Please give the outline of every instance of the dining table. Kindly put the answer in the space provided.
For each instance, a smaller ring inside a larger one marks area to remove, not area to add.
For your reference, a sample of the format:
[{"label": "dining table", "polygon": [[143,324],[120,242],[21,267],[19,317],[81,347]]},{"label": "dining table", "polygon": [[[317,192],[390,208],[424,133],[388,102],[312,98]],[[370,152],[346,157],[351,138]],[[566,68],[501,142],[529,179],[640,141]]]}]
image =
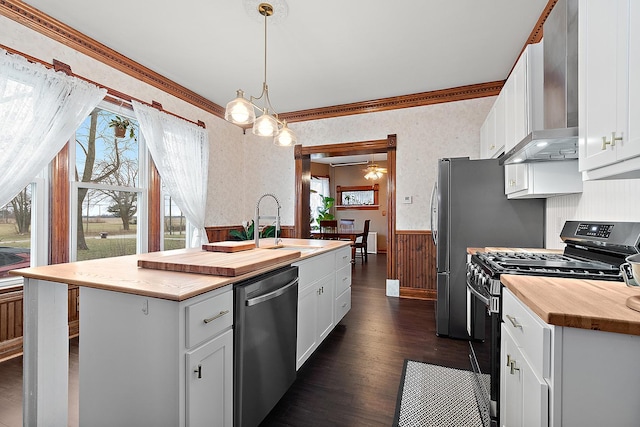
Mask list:
[{"label": "dining table", "polygon": [[[311,232],[311,238],[315,239],[330,240],[350,240],[355,243],[356,239],[364,236],[364,230],[359,230],[343,229],[336,231],[326,231],[315,230]],[[351,250],[351,261],[353,265],[355,262],[355,256],[356,248],[352,243]]]}]

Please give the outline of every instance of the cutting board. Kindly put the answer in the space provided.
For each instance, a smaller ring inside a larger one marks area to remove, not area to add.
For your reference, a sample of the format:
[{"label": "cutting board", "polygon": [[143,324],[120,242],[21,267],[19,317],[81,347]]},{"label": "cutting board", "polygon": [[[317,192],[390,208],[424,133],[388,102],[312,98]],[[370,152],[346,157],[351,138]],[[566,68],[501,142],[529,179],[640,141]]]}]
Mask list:
[{"label": "cutting board", "polygon": [[203,251],[199,252],[192,252],[184,254],[164,255],[162,253],[145,255],[143,259],[138,259],[138,267],[161,270],[231,277],[239,276],[257,270],[288,261],[298,259],[302,252],[289,250],[283,251],[264,249],[254,249],[232,253]]},{"label": "cutting board", "polygon": [[255,248],[255,243],[252,241],[224,241],[222,242],[208,243],[202,245],[202,249],[206,251],[217,252],[238,252],[253,249]]}]

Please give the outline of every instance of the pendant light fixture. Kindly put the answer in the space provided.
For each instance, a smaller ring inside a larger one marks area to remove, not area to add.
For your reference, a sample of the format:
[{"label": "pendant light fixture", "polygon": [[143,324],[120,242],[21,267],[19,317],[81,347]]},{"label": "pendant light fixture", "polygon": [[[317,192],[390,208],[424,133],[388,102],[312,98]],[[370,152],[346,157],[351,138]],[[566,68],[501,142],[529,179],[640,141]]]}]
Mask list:
[{"label": "pendant light fixture", "polygon": [[[257,8],[259,13],[264,17],[264,76],[262,92],[258,97],[251,96],[248,100],[244,98],[244,93],[241,89],[237,91],[237,97],[227,104],[225,112],[225,119],[230,122],[239,125],[246,125],[253,124],[252,131],[255,135],[269,137],[274,137],[274,144],[281,146],[288,146],[297,143],[297,137],[293,131],[287,126],[286,120],[280,120],[271,103],[269,96],[267,81],[267,18],[273,15],[274,9],[272,5],[268,3],[260,3]],[[259,107],[254,101],[263,100],[263,106]],[[257,119],[254,109],[262,113]]]},{"label": "pendant light fixture", "polygon": [[378,165],[374,163],[374,158],[372,154],[372,159],[370,163],[367,164],[367,168],[363,169],[365,173],[364,178],[368,180],[376,180],[382,178],[383,174],[387,173],[387,169],[385,168],[378,167]]}]

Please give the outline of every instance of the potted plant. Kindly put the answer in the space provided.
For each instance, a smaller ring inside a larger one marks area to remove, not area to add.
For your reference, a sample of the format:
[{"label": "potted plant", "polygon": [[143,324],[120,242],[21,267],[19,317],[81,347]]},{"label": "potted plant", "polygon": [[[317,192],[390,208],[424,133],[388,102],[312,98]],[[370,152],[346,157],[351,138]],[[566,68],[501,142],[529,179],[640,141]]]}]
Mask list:
[{"label": "potted plant", "polygon": [[129,119],[115,115],[115,119],[112,119],[109,123],[109,127],[114,128],[115,138],[123,138],[126,134],[128,128],[129,130],[129,134],[130,138],[135,138],[134,132],[134,128],[132,124]]},{"label": "potted plant", "polygon": [[[251,222],[243,221],[243,230],[230,230],[229,235],[231,240],[238,240],[242,241],[247,240],[252,240],[254,237],[254,222],[252,219]],[[259,230],[259,238],[266,238],[275,237],[275,226],[271,225],[265,227],[261,230]]]},{"label": "potted plant", "polygon": [[323,206],[318,208],[318,215],[317,219],[318,223],[323,220],[331,220],[335,219],[334,215],[330,213],[330,209],[334,206],[335,199],[331,197],[328,197],[321,195],[322,199]]}]

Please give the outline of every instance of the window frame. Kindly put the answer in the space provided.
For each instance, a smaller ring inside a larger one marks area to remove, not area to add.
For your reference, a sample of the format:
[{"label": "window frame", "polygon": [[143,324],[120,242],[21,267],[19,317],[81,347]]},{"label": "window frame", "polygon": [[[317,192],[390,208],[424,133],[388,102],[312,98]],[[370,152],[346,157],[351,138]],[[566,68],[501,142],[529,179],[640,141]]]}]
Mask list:
[{"label": "window frame", "polygon": [[[149,176],[150,156],[141,132],[138,132],[138,186],[134,187],[108,185],[95,183],[85,183],[76,181],[74,172],[76,164],[76,145],[75,138],[71,139],[69,144],[69,177],[70,185],[69,189],[70,197],[69,204],[70,208],[69,215],[69,262],[77,261],[77,232],[78,220],[77,216],[78,200],[78,192],[80,188],[93,189],[108,189],[112,190],[137,193],[136,254],[148,253],[149,219]],[[124,117],[135,119],[135,115],[132,110],[122,105],[118,105],[108,100],[103,100],[96,107]]]}]

